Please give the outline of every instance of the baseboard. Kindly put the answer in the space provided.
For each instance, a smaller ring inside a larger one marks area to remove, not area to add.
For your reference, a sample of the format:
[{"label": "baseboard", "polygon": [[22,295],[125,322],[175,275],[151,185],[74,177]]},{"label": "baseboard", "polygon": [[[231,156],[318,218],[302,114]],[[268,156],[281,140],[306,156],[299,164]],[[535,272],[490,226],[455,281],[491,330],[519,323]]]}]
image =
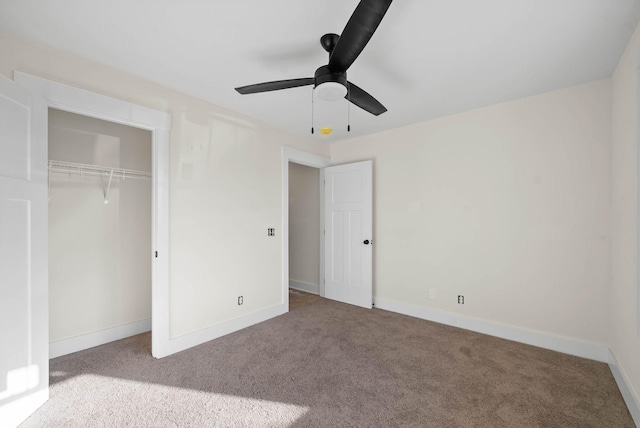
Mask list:
[{"label": "baseboard", "polygon": [[118,326],[83,335],[68,339],[53,342],[49,344],[49,359],[54,358],[97,346],[146,332],[151,330],[151,318]]},{"label": "baseboard", "polygon": [[546,333],[480,319],[440,310],[385,299],[375,298],[375,307],[435,322],[465,329],[505,339],[597,361],[609,363],[610,351],[608,347],[578,340]]},{"label": "baseboard", "polygon": [[279,304],[268,308],[236,318],[226,322],[177,337],[169,340],[167,354],[168,355],[179,352],[237,331],[286,313],[288,309],[284,304]]},{"label": "baseboard", "polygon": [[38,391],[29,393],[27,395],[0,405],[0,426],[8,428],[16,427],[26,420],[31,415],[49,399],[49,391],[48,387]]},{"label": "baseboard", "polygon": [[293,280],[289,280],[289,288],[291,288],[297,290],[315,294],[319,294],[319,286],[316,284],[312,284]]},{"label": "baseboard", "polygon": [[609,366],[612,373],[629,411],[633,419],[636,426],[640,428],[640,400],[638,395],[634,390],[623,368],[619,363],[614,353],[611,349],[609,352]]}]

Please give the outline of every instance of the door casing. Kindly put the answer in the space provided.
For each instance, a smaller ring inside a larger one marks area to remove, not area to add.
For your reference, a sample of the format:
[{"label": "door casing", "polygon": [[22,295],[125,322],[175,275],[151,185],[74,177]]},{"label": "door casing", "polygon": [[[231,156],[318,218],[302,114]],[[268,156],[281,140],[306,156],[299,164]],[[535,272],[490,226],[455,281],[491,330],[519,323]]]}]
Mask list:
[{"label": "door casing", "polygon": [[324,173],[323,169],[331,164],[329,159],[321,156],[286,147],[282,147],[282,248],[282,297],[285,310],[288,311],[289,305],[289,163],[295,163],[319,169],[319,175],[320,189],[319,193],[320,213],[320,240],[319,283],[319,292],[320,296],[324,296],[324,241],[322,232],[324,228],[324,197],[323,190]]},{"label": "door casing", "polygon": [[168,268],[169,234],[169,135],[171,127],[171,118],[169,114],[157,111],[48,80],[21,72],[14,72],[14,81],[45,101],[47,108],[53,108],[147,130],[152,131],[152,254],[148,255],[152,258],[152,355],[158,359],[171,354],[169,330],[169,272]]}]

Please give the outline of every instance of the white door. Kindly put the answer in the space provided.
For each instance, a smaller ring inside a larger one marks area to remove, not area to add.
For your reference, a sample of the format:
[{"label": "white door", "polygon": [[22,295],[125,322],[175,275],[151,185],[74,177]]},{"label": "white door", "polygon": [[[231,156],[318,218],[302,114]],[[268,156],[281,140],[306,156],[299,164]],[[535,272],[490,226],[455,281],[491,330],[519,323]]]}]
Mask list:
[{"label": "white door", "polygon": [[331,299],[368,308],[372,308],[372,160],[325,168],[325,297]]},{"label": "white door", "polygon": [[15,426],[24,420],[48,399],[48,362],[47,212],[47,113],[45,104],[33,98],[27,90],[0,75],[0,421],[2,426]]}]

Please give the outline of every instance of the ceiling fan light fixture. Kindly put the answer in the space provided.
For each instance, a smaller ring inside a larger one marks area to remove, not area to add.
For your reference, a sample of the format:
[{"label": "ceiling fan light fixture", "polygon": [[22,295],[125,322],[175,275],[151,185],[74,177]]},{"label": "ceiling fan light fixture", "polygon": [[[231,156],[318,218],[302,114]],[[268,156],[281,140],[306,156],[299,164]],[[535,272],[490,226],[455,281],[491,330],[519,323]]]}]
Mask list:
[{"label": "ceiling fan light fixture", "polygon": [[315,96],[319,99],[329,101],[335,101],[344,98],[347,94],[347,88],[343,84],[336,82],[328,81],[320,84],[315,87],[314,92]]}]

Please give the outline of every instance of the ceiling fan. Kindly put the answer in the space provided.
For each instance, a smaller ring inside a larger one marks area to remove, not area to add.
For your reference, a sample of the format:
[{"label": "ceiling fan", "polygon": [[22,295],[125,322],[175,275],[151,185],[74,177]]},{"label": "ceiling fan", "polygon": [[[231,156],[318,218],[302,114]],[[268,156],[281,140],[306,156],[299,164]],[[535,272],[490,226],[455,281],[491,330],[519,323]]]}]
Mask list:
[{"label": "ceiling fan", "polygon": [[360,54],[373,35],[393,0],[361,0],[345,27],[341,36],[331,33],[323,35],[320,40],[321,45],[329,54],[329,63],[316,69],[314,77],[282,80],[261,83],[235,88],[242,95],[292,88],[301,86],[314,85],[315,95],[319,98],[329,100],[336,100],[344,97],[353,104],[374,115],[378,116],[388,110],[382,104],[367,92],[347,80],[347,70]]}]

